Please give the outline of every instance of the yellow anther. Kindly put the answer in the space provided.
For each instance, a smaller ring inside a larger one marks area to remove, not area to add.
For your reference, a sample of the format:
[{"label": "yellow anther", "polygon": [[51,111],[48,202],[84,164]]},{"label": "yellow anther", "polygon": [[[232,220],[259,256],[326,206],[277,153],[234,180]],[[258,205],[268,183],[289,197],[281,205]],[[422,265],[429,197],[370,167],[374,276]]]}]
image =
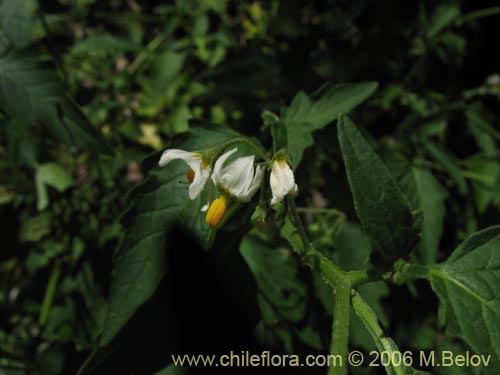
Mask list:
[{"label": "yellow anther", "polygon": [[226,212],[227,206],[227,198],[223,195],[213,201],[207,211],[205,219],[209,226],[214,227],[220,224]]},{"label": "yellow anther", "polygon": [[190,184],[191,183],[192,183],[194,179],[195,175],[195,174],[194,170],[190,168],[187,174],[187,178]]}]

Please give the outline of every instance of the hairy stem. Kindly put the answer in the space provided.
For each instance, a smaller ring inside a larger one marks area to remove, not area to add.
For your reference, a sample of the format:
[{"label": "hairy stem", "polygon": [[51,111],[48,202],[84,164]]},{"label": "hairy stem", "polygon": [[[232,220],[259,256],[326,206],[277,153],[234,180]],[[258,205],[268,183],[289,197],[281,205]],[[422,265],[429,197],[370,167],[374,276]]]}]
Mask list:
[{"label": "hairy stem", "polygon": [[330,355],[340,356],[341,362],[341,366],[330,366],[328,370],[328,375],[345,375],[347,371],[346,363],[348,350],[349,324],[350,304],[351,286],[345,277],[341,282],[335,285],[335,299],[333,319],[330,349]]}]

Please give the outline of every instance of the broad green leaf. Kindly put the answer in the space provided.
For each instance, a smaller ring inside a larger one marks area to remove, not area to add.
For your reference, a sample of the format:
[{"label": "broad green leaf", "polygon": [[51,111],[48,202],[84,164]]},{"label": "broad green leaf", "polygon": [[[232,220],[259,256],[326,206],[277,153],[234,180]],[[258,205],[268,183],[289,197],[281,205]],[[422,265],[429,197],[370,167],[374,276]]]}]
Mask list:
[{"label": "broad green leaf", "polygon": [[446,261],[434,266],[429,266],[429,277],[433,289],[439,297],[440,302],[439,319],[451,336],[458,337],[464,340],[476,354],[486,356],[491,355],[491,360],[487,367],[482,369],[484,374],[498,374],[500,370],[500,290],[498,286],[500,282],[500,225],[477,232],[466,239],[451,255]]},{"label": "broad green leaf", "polygon": [[344,116],[340,116],[338,126],[338,136],[348,178],[357,214],[362,224],[365,233],[372,242],[374,261],[381,261],[389,264],[400,258],[406,257],[416,245],[419,239],[419,235],[415,228],[415,222],[409,202],[396,184],[391,175],[378,156],[349,119]]},{"label": "broad green leaf", "polygon": [[443,228],[443,223],[445,212],[444,200],[447,198],[447,191],[440,185],[438,181],[428,170],[411,166],[399,181],[402,189],[405,193],[414,209],[420,209],[423,214],[422,239],[417,249],[418,255],[422,262],[428,264],[436,262],[440,240]]},{"label": "broad green leaf", "polygon": [[[188,185],[186,181],[187,165],[181,161],[174,161],[164,168],[153,170],[145,183],[134,190],[131,195],[132,205],[124,216],[123,221],[126,233],[114,262],[114,276],[110,293],[108,313],[100,340],[100,347],[106,346],[123,327],[141,305],[149,299],[165,274],[169,251],[175,251],[183,249],[166,249],[171,223],[181,223],[207,247],[209,228],[205,222],[201,208],[206,202],[206,193],[193,201],[188,198]],[[178,148],[192,151],[215,146],[239,135],[228,129],[217,127],[204,128],[198,127],[189,133],[187,141]]]},{"label": "broad green leaf", "polygon": [[255,277],[257,282],[259,294],[259,303],[262,311],[268,310],[271,314],[267,316],[263,315],[264,322],[269,324],[278,324],[280,317],[290,321],[298,321],[304,318],[306,293],[305,285],[297,279],[298,271],[298,264],[289,249],[284,248],[274,247],[265,241],[259,233],[254,231],[248,234],[241,243],[240,247],[240,251]]},{"label": "broad green leaf", "polygon": [[294,98],[291,104],[284,110],[283,121],[287,129],[288,137],[288,149],[292,157],[292,162],[295,168],[300,163],[304,150],[313,144],[312,132],[320,129],[337,119],[341,113],[346,114],[369,97],[375,90],[378,84],[374,82],[361,83],[339,84],[327,89],[317,100],[303,92],[299,92]]},{"label": "broad green leaf", "polygon": [[35,16],[38,5],[37,0],[0,0],[0,25],[9,39],[18,50],[30,44]]},{"label": "broad green leaf", "polygon": [[55,163],[47,163],[37,167],[35,177],[35,181],[37,192],[37,207],[40,212],[48,206],[49,201],[48,199],[47,186],[51,186],[60,192],[64,191],[73,185],[73,181],[69,173],[59,165]]},{"label": "broad green leaf", "polygon": [[[262,319],[262,323],[259,328],[260,335],[264,341],[278,343],[288,351],[294,351],[294,341],[297,340],[321,350],[321,342],[317,331],[307,325],[307,292],[306,287],[299,277],[299,264],[289,249],[277,246],[267,242],[261,234],[255,230],[246,235],[240,245],[240,252],[256,279],[258,292],[257,297]],[[306,329],[299,328],[306,323]]]},{"label": "broad green leaf", "polygon": [[40,121],[68,146],[83,147],[95,149],[109,153],[109,149],[104,145],[99,131],[90,124],[85,116],[74,102],[65,95],[63,87],[56,73],[51,70],[38,68],[33,62],[33,57],[13,53],[0,57],[0,107],[9,115],[27,123]]}]

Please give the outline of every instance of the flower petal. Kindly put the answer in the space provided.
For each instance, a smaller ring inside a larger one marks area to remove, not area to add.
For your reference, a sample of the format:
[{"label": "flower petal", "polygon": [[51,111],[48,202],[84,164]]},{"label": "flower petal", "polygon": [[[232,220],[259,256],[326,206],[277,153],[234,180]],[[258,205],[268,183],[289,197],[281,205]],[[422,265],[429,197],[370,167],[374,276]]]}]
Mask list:
[{"label": "flower petal", "polygon": [[224,169],[224,175],[228,177],[223,181],[226,186],[222,187],[229,191],[232,195],[237,196],[243,193],[247,190],[251,183],[254,176],[254,156],[247,156],[238,158],[230,164]]},{"label": "flower petal", "polygon": [[272,169],[270,177],[270,184],[273,196],[271,201],[271,205],[274,205],[282,201],[287,194],[295,194],[298,192],[298,188],[295,182],[293,172],[288,164],[285,160],[277,160],[273,162]]},{"label": "flower petal", "polygon": [[201,156],[198,153],[190,152],[178,149],[168,149],[163,152],[159,162],[159,166],[162,167],[166,166],[169,162],[176,159],[180,159],[185,161],[188,165],[190,161],[201,160]]},{"label": "flower petal", "polygon": [[222,178],[222,173],[225,161],[234,153],[238,150],[235,148],[225,153],[217,159],[217,160],[214,167],[214,171],[212,175],[212,179],[215,184],[219,186],[219,182]]},{"label": "flower petal", "polygon": [[201,167],[201,162],[197,170],[193,168],[195,171],[194,179],[193,180],[189,187],[189,196],[191,200],[194,200],[203,190],[206,184],[210,177],[210,168],[205,168]]}]

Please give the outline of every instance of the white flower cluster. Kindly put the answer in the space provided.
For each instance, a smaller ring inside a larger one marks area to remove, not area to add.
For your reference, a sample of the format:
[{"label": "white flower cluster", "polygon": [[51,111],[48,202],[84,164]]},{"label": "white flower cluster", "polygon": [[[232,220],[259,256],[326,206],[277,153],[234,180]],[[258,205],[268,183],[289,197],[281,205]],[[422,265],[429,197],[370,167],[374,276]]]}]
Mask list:
[{"label": "white flower cluster", "polygon": [[[189,183],[189,197],[193,201],[203,190],[210,177],[221,195],[213,201],[208,205],[205,219],[210,226],[215,227],[221,222],[225,214],[229,201],[249,202],[261,185],[263,170],[261,166],[254,163],[255,157],[251,156],[239,157],[230,163],[226,163],[227,159],[236,152],[236,147],[222,155],[216,160],[213,169],[210,161],[204,159],[201,152],[192,152],[176,149],[167,149],[162,155],[159,162],[160,167],[166,166],[171,160],[180,159],[186,162],[190,168],[188,175]],[[273,160],[271,167],[270,184],[272,192],[271,206],[281,202],[287,194],[296,194],[298,190],[294,177],[293,172],[285,159]]]}]

